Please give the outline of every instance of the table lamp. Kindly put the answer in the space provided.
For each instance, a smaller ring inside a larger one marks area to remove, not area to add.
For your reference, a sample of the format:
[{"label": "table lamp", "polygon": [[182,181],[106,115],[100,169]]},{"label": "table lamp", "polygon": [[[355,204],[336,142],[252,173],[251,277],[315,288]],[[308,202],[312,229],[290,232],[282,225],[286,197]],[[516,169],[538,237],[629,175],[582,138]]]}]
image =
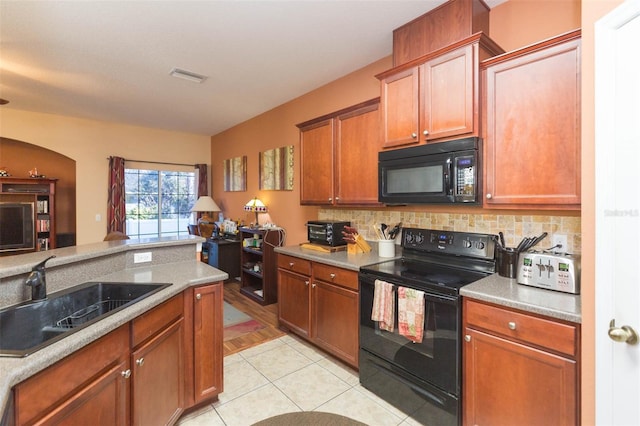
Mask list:
[{"label": "table lamp", "polygon": [[[215,202],[210,196],[200,196],[190,211],[194,212],[201,212],[202,216],[198,220],[198,229],[201,236],[204,236],[201,229],[201,224],[204,223],[209,224],[213,224],[213,229],[215,231],[217,227],[214,220],[206,213],[215,212],[220,212],[221,210]],[[212,235],[213,237],[213,230]]]},{"label": "table lamp", "polygon": [[258,213],[267,213],[267,208],[262,201],[255,197],[245,204],[244,209],[246,211],[255,213],[255,228],[259,227],[258,217]]}]

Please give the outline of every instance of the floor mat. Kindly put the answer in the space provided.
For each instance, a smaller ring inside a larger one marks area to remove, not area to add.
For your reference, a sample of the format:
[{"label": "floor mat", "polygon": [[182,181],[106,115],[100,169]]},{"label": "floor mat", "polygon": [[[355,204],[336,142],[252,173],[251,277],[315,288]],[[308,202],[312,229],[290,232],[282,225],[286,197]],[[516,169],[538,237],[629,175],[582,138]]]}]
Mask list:
[{"label": "floor mat", "polygon": [[223,326],[226,327],[241,323],[248,321],[252,319],[250,316],[239,310],[234,307],[230,304],[225,301],[223,305]]},{"label": "floor mat", "polygon": [[250,320],[237,324],[229,326],[224,328],[223,340],[226,341],[236,338],[242,335],[260,330],[266,327],[265,325],[251,318]]}]

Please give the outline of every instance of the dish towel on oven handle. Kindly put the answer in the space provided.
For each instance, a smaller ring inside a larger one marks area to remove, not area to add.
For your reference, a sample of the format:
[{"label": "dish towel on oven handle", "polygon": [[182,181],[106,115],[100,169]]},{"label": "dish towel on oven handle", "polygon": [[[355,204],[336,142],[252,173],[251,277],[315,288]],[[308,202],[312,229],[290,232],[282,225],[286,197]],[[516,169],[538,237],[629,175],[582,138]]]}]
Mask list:
[{"label": "dish towel on oven handle", "polygon": [[394,331],[395,324],[394,305],[394,285],[390,283],[380,280],[375,280],[374,287],[374,293],[371,320],[376,321],[380,329],[392,332]]},{"label": "dish towel on oven handle", "polygon": [[424,292],[410,288],[398,287],[398,326],[400,335],[404,336],[415,343],[421,343],[423,339],[425,306],[424,297]]}]

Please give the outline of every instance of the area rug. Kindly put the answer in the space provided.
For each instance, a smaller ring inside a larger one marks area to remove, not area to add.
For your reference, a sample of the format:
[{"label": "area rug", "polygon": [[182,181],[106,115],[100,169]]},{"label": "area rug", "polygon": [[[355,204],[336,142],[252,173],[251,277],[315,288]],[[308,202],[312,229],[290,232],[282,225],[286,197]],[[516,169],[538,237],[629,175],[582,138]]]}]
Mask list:
[{"label": "area rug", "polygon": [[223,341],[234,339],[245,334],[257,331],[266,327],[263,324],[235,308],[227,302],[224,302],[224,307],[223,314],[224,320]]},{"label": "area rug", "polygon": [[225,301],[223,303],[223,323],[224,327],[230,326],[251,320],[251,317],[243,312],[237,309],[230,304]]},{"label": "area rug", "polygon": [[311,411],[305,412],[298,412],[282,414],[257,422],[252,426],[298,426],[302,425],[309,426],[366,426],[366,424],[337,414]]}]

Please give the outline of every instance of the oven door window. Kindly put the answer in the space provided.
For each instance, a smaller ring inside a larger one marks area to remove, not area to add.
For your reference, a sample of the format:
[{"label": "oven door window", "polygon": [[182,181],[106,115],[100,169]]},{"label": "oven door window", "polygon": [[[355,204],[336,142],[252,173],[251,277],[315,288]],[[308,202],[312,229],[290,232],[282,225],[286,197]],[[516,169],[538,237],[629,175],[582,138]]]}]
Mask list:
[{"label": "oven door window", "polygon": [[459,315],[457,298],[451,298],[429,294],[425,294],[425,310],[423,339],[421,343],[414,343],[405,337],[399,334],[397,323],[397,291],[395,295],[396,324],[393,332],[381,330],[377,322],[371,320],[371,313],[373,302],[373,283],[361,282],[361,311],[360,342],[361,348],[382,358],[413,375],[433,384],[446,391],[455,394],[459,391],[458,371],[459,367]]}]

